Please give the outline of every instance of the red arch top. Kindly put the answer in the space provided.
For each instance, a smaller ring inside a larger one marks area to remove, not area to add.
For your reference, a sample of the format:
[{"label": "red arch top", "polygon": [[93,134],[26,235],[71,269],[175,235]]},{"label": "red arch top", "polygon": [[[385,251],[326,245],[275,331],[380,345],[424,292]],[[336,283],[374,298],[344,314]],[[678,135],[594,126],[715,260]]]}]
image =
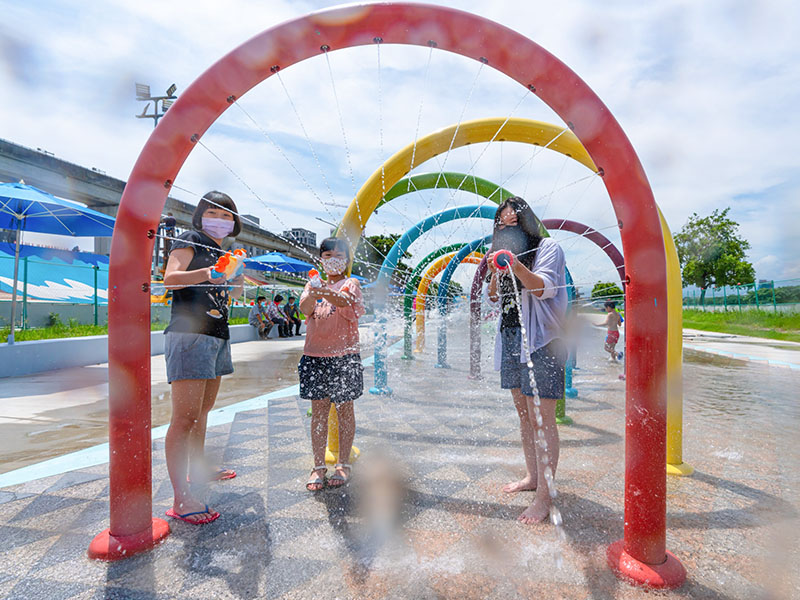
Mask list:
[{"label": "red arch top", "polygon": [[326,9],[276,26],[252,38],[219,60],[185,90],[156,128],[137,159],[121,199],[112,244],[109,279],[109,399],[111,536],[137,536],[151,527],[150,468],[149,258],[157,225],[169,189],[196,140],[234,101],[274,72],[322,52],[321,47],[336,49],[381,42],[433,46],[484,62],[532,90],[568,124],[600,168],[622,231],[622,243],[627,262],[627,355],[625,551],[636,560],[655,566],[666,558],[666,276],[665,253],[657,209],[642,166],[621,127],[595,93],[568,67],[540,46],[509,28],[465,12],[438,6],[402,3],[379,3]]},{"label": "red arch top", "polygon": [[568,231],[585,237],[602,249],[611,260],[617,270],[624,289],[625,287],[625,265],[623,256],[612,242],[604,235],[592,228],[583,224],[573,221],[565,219],[543,219],[541,223],[549,230],[559,230]]}]

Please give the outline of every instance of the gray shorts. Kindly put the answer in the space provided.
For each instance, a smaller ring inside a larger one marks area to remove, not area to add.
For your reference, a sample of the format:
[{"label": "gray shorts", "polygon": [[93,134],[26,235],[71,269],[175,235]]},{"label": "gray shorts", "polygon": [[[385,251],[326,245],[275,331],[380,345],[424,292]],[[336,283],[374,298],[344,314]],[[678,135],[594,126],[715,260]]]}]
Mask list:
[{"label": "gray shorts", "polygon": [[[565,389],[565,366],[567,355],[562,339],[554,339],[545,346],[533,352],[531,358],[534,366],[533,370],[540,398],[558,399],[563,397]],[[501,329],[502,358],[501,367],[501,389],[508,389],[520,388],[524,395],[533,396],[529,370],[525,363],[520,362],[521,344],[521,331],[519,327]]]},{"label": "gray shorts", "polygon": [[168,382],[191,379],[214,379],[220,376],[230,374],[234,371],[231,357],[230,340],[202,334],[175,332],[165,333],[165,353]]}]

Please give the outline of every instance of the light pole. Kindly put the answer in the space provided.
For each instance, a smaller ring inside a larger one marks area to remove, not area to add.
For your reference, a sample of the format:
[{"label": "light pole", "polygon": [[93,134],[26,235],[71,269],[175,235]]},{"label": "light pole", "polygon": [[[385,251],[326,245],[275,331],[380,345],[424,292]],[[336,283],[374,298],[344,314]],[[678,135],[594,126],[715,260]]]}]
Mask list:
[{"label": "light pole", "polygon": [[[152,118],[154,121],[154,127],[157,125],[158,121],[166,112],[178,97],[174,95],[178,87],[173,83],[166,91],[166,96],[151,96],[149,85],[136,83],[136,100],[147,103],[142,113],[135,116],[138,118]],[[150,107],[150,102],[152,102],[153,112],[149,113],[147,112]],[[159,101],[160,103],[160,111],[159,108]]]}]

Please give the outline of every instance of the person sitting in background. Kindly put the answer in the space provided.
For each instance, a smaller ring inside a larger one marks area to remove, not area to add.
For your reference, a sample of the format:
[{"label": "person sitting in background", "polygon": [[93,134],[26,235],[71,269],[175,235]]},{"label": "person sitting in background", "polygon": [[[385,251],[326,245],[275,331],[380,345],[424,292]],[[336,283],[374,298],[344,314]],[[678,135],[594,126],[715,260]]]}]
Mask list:
[{"label": "person sitting in background", "polygon": [[299,336],[302,323],[302,321],[299,317],[300,314],[296,298],[290,296],[283,308],[283,311],[289,321],[288,330],[289,335],[292,336],[292,326],[294,325],[296,331],[295,335]]},{"label": "person sitting in background", "polygon": [[261,339],[267,339],[272,328],[273,324],[268,318],[265,306],[266,300],[266,296],[258,296],[257,300],[251,309],[248,317],[248,321],[251,326],[255,327]]},{"label": "person sitting in background", "polygon": [[267,317],[273,324],[277,324],[279,329],[279,337],[284,338],[289,337],[288,331],[289,327],[288,320],[280,309],[280,304],[283,300],[283,296],[279,294],[273,297],[273,301],[267,304],[266,311]]}]

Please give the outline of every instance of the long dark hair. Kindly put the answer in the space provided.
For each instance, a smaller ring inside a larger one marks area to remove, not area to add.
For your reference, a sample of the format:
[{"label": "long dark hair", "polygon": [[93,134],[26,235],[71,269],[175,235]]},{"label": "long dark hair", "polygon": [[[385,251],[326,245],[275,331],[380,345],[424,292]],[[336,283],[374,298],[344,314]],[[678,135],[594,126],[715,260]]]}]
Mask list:
[{"label": "long dark hair", "polygon": [[[534,250],[538,248],[543,236],[540,227],[540,223],[533,211],[524,199],[515,196],[507,199],[500,204],[495,212],[492,245],[491,252],[502,249],[506,249],[516,255],[523,254],[518,259],[530,270],[535,259],[535,254]],[[511,208],[517,215],[517,226],[502,226],[501,213],[507,208]]]},{"label": "long dark hair", "polygon": [[210,191],[203,196],[195,210],[192,217],[192,226],[198,231],[202,231],[202,218],[204,213],[210,208],[220,208],[232,212],[234,223],[234,228],[228,237],[236,237],[241,231],[242,227],[240,218],[235,203],[227,194],[217,191]]}]

